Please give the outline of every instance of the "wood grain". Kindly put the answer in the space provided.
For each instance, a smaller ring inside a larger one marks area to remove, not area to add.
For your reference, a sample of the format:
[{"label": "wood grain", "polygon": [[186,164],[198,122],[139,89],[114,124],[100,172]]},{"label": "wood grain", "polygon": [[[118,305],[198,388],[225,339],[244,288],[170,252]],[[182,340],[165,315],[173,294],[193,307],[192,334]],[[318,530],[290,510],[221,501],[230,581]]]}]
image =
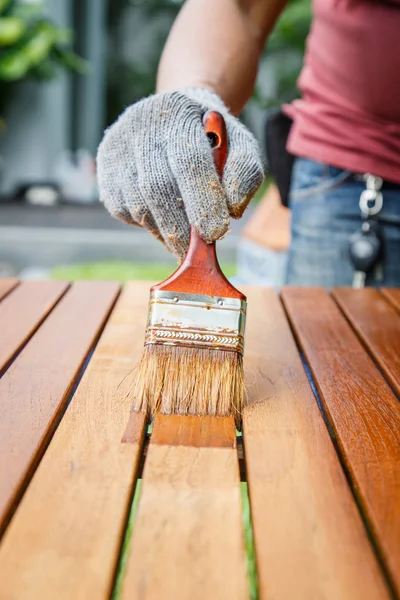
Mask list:
[{"label": "wood grain", "polygon": [[0,305],[0,329],[1,333],[0,356],[0,373],[19,350],[34,333],[67,289],[69,284],[59,281],[29,281],[23,283],[4,299]]},{"label": "wood grain", "polygon": [[390,597],[347,482],[311,389],[279,299],[272,290],[245,289],[249,306],[246,338],[245,369],[249,403],[243,414],[243,429],[246,465],[257,562],[260,599],[333,600],[380,600]]},{"label": "wood grain", "polygon": [[120,287],[113,283],[101,283],[79,282],[67,293],[0,380],[0,396],[3,400],[0,404],[0,452],[3,463],[0,484],[0,530],[7,521],[25,485],[47,445],[86,357],[112,306]]},{"label": "wood grain", "polygon": [[18,285],[19,281],[18,279],[11,278],[9,279],[0,279],[0,300],[1,300],[8,294]]},{"label": "wood grain", "polygon": [[168,416],[158,414],[155,419],[156,423],[151,438],[153,444],[160,445],[165,445],[203,447],[219,447],[236,448],[236,432],[234,424],[230,417],[207,417],[185,416],[174,415]]},{"label": "wood grain", "polygon": [[136,436],[130,443],[121,443],[121,438],[129,416],[131,402],[128,395],[132,384],[132,370],[142,351],[145,319],[148,300],[148,283],[126,286],[108,322],[80,384],[24,497],[0,547],[0,599],[26,600],[49,599],[66,600],[109,599],[122,537],[130,505],[138,460],[145,427],[144,415],[134,415]]},{"label": "wood grain", "polygon": [[400,591],[400,404],[336,305],[327,292],[321,289],[287,288],[281,293],[300,344],[309,363],[325,409],[335,434],[342,459],[353,483],[354,489],[385,562],[394,587]]},{"label": "wood grain", "polygon": [[[141,494],[122,593],[122,600],[202,600],[207,597],[216,600],[241,600],[248,597],[243,535],[242,529],[240,485],[237,452],[235,448],[235,431],[233,419],[172,417],[163,416],[156,419],[145,464]],[[192,432],[182,446],[182,433],[187,425]],[[222,443],[218,440],[217,431],[220,427]],[[172,445],[164,445],[167,437]],[[224,447],[229,439],[230,447]]]},{"label": "wood grain", "polygon": [[357,333],[376,361],[395,391],[400,395],[400,316],[395,308],[376,289],[368,288],[357,290],[346,288],[338,288],[333,291],[333,296]]},{"label": "wood grain", "polygon": [[387,288],[383,288],[381,291],[384,296],[393,304],[398,311],[400,311],[400,289]]}]

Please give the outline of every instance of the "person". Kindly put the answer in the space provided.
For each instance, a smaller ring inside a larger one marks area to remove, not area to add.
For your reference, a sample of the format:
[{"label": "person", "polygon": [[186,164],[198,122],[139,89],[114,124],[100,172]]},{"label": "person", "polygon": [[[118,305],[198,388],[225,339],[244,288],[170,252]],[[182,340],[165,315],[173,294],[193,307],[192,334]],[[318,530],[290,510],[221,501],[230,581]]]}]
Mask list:
[{"label": "person", "polygon": [[290,212],[288,208],[282,205],[280,191],[273,181],[268,187],[244,226],[238,241],[237,256],[237,273],[232,282],[235,286],[252,285],[270,286],[279,289],[285,282],[288,252],[290,245]]},{"label": "person", "polygon": [[[286,0],[188,0],[183,6],[172,28],[159,65],[156,94],[142,100],[127,109],[106,132],[98,152],[98,173],[100,198],[113,216],[148,229],[182,260],[188,244],[190,223],[208,243],[223,237],[229,230],[229,218],[240,218],[263,179],[263,165],[257,141],[237,118],[252,93],[263,48]],[[400,27],[400,0],[313,0],[313,23],[308,37],[304,66],[299,79],[301,98],[284,109],[293,121],[287,144],[288,151],[295,156],[289,201],[291,212],[291,238],[287,261],[285,283],[299,285],[352,285],[355,270],[348,253],[349,238],[370,216],[369,212],[377,212],[384,245],[384,254],[377,268],[367,276],[366,285],[400,286],[400,64],[398,34]],[[226,121],[229,140],[229,154],[221,183],[213,165],[211,150],[201,124],[202,114],[209,109],[220,110]],[[367,185],[367,203],[361,212],[360,198]]]}]

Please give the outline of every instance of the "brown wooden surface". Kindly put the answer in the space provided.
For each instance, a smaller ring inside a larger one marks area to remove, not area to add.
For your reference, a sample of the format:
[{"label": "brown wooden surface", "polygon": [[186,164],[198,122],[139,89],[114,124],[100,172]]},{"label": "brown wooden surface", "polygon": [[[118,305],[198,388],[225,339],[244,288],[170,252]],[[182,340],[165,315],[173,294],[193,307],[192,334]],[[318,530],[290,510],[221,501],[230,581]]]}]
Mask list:
[{"label": "brown wooden surface", "polygon": [[321,289],[286,288],[281,292],[299,342],[310,365],[325,409],[335,433],[341,454],[366,517],[384,559],[393,584],[400,594],[400,404],[336,305],[327,292]]},{"label": "brown wooden surface", "polygon": [[0,303],[0,329],[1,333],[0,356],[0,372],[36,330],[68,288],[68,284],[60,281],[29,281],[21,284]]},{"label": "brown wooden surface", "polygon": [[9,279],[0,279],[0,300],[1,300],[12,290],[17,286],[19,282],[18,279],[11,278]]},{"label": "brown wooden surface", "polygon": [[243,427],[246,465],[257,559],[260,599],[349,600],[380,600],[389,596],[358,511],[310,387],[280,302],[273,291],[251,288],[246,290],[249,306],[246,339],[245,362],[246,380],[250,405],[244,410]]},{"label": "brown wooden surface", "polygon": [[136,439],[131,438],[131,443],[121,443],[121,438],[129,418],[130,404],[129,393],[132,383],[132,371],[142,352],[145,318],[148,301],[148,283],[126,286],[107,324],[89,365],[65,415],[5,535],[0,551],[0,599],[43,600],[97,600],[109,598],[127,514],[129,508],[145,423],[143,415],[135,415]]},{"label": "brown wooden surface", "polygon": [[[243,418],[245,454],[257,559],[260,599],[353,600],[385,600],[391,597],[310,385],[279,299],[274,292],[250,287],[245,359],[246,382],[250,401]],[[80,384],[23,496],[0,545],[0,600],[66,600],[109,600],[142,450],[145,424],[143,415],[130,414],[133,368],[141,356],[148,300],[148,282],[128,284],[112,314]],[[159,416],[154,426],[145,462],[142,491],[120,600],[249,598],[243,544],[239,474],[235,432],[232,419]],[[339,450],[394,587],[400,595],[399,578],[400,519],[399,512],[400,405],[333,299],[323,290],[286,289],[282,295],[302,348],[312,368],[324,407],[337,438]],[[78,283],[65,294],[0,380],[0,452],[3,460],[0,499],[4,525],[32,474],[54,430],[81,365],[116,296],[118,287],[112,284]],[[397,345],[385,349],[385,340],[363,317],[360,298],[339,290],[336,294],[363,340],[387,367]],[[374,309],[388,331],[389,296],[384,300]],[[365,296],[374,304],[375,294],[368,290]]]},{"label": "brown wooden surface", "polygon": [[376,289],[368,288],[361,290],[355,290],[347,288],[339,288],[333,291],[333,296],[357,333],[375,359],[387,379],[393,387],[397,394],[400,394],[400,315],[390,302]]},{"label": "brown wooden surface", "polygon": [[[248,586],[246,574],[241,512],[240,484],[237,452],[235,448],[235,431],[233,419],[209,419],[159,416],[155,422],[146,460],[141,493],[122,592],[122,600],[203,600],[209,598],[215,600],[240,600],[248,598]],[[188,445],[181,445],[185,422],[193,432],[187,441]],[[221,437],[223,444],[216,442],[217,427],[221,427]],[[225,445],[229,434],[230,447],[220,447]],[[194,433],[196,429],[202,429],[202,434]],[[167,436],[171,445],[164,445]],[[184,424],[176,426],[180,418]],[[161,438],[162,444],[153,443]],[[211,445],[206,447],[207,439]]]},{"label": "brown wooden surface", "polygon": [[386,288],[385,288],[381,290],[381,292],[400,312],[400,289]]},{"label": "brown wooden surface", "polygon": [[42,454],[51,436],[89,350],[100,330],[116,297],[119,285],[112,283],[103,283],[79,282],[67,293],[36,333],[0,380],[0,398],[7,398],[7,402],[0,402],[0,453],[2,457],[2,475],[0,481],[0,528],[4,525],[18,498],[20,492]]},{"label": "brown wooden surface", "polygon": [[152,434],[152,443],[159,445],[190,446],[199,447],[221,447],[236,448],[236,434],[234,424],[230,417],[207,417],[185,416],[173,415],[166,418],[159,414],[156,418],[156,425]]}]

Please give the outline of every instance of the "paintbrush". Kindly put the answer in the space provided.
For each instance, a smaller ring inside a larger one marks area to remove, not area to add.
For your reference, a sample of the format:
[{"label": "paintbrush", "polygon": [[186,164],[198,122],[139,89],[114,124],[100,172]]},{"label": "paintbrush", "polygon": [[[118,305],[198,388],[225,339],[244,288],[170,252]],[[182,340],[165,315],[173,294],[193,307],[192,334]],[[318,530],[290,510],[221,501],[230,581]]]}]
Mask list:
[{"label": "paintbrush", "polygon": [[[146,411],[151,418],[158,412],[166,414],[225,416],[234,415],[239,427],[244,395],[243,352],[246,306],[246,297],[229,282],[221,271],[217,258],[215,244],[208,244],[200,237],[195,228],[191,227],[189,248],[181,265],[169,279],[151,288],[144,352],[140,362],[132,396],[134,397],[133,411]],[[203,118],[203,126],[212,147],[216,170],[221,179],[228,150],[227,132],[223,117],[218,112],[208,111]]]}]

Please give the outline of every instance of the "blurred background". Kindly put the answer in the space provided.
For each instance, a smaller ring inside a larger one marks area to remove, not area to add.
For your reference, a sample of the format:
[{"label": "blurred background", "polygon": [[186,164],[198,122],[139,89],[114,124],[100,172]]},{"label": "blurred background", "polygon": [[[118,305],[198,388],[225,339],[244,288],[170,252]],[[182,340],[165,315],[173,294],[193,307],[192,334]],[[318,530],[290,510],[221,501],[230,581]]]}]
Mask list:
[{"label": "blurred background", "polygon": [[[145,232],[112,219],[98,201],[94,158],[104,130],[130,104],[154,91],[157,66],[169,30],[183,2],[179,0],[50,0],[43,2],[32,0],[0,0],[0,277],[17,275],[23,278],[59,277],[73,279],[77,278],[126,279],[139,278],[162,279],[170,273],[176,261],[162,245]],[[302,63],[305,40],[311,22],[310,0],[291,0],[275,29],[264,52],[255,91],[241,118],[263,144],[265,111],[297,97],[296,82]],[[219,244],[219,256],[228,276],[235,273],[237,244],[246,221],[265,192],[269,177],[248,210],[246,218],[232,223],[232,233]]]}]

